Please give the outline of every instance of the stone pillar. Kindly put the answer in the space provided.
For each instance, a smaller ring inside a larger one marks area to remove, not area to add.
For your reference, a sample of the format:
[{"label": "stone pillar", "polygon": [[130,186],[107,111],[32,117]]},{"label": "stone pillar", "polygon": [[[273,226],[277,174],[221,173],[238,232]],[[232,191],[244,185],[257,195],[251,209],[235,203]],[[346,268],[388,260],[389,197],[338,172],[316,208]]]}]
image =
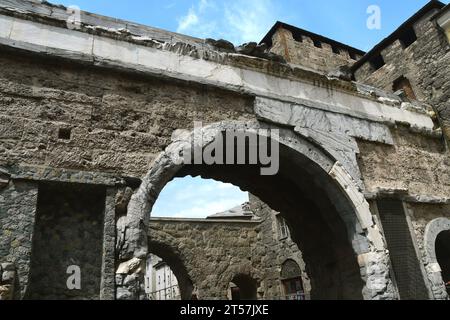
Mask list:
[{"label": "stone pillar", "polygon": [[4,263],[0,265],[0,300],[11,300],[15,298],[15,293],[16,273],[15,268],[13,264],[9,263]]},{"label": "stone pillar", "polygon": [[21,293],[19,298],[22,298],[26,293],[28,286],[31,262],[32,241],[34,229],[38,190],[37,184],[30,181],[24,181],[12,180],[3,188],[0,187],[0,262],[14,264],[16,272],[16,280],[17,284],[16,291]]},{"label": "stone pillar", "polygon": [[100,288],[100,300],[115,300],[115,245],[116,241],[115,218],[115,199],[117,191],[115,188],[108,188],[106,194],[106,198],[104,220],[103,245],[102,262],[102,275]]}]

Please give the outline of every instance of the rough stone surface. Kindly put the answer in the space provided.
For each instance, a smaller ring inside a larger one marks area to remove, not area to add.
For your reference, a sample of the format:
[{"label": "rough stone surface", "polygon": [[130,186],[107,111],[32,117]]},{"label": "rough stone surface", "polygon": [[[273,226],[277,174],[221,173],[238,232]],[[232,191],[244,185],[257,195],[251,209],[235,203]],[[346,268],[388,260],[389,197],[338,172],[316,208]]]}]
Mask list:
[{"label": "rough stone surface", "polygon": [[[19,296],[23,296],[27,289],[30,272],[30,262],[32,250],[32,240],[34,231],[37,202],[37,186],[34,182],[29,183],[21,181],[12,181],[8,187],[0,191],[0,262],[7,262],[13,265],[17,272],[17,276],[19,284]],[[8,268],[2,265],[3,270]]]},{"label": "rough stone surface", "polygon": [[326,74],[342,66],[348,65],[356,61],[350,58],[349,51],[340,48],[339,53],[334,53],[330,44],[323,42],[321,48],[314,46],[313,40],[307,36],[302,36],[302,40],[298,41],[294,39],[292,32],[283,28],[279,28],[274,35],[272,40],[273,44],[270,50],[272,52],[282,56],[290,63],[300,65]]},{"label": "rough stone surface", "polygon": [[[34,237],[33,256],[31,267],[30,284],[28,298],[33,299],[99,299],[101,278],[103,230],[106,190],[98,187],[54,185],[40,185]],[[67,287],[67,280],[71,274],[67,274],[69,266],[78,266],[80,270],[81,288],[74,290]]]},{"label": "rough stone surface", "polygon": [[301,268],[303,281],[309,298],[310,286],[301,253],[297,247],[290,238],[280,240],[279,232],[275,212],[254,197],[252,203],[252,208],[259,217],[260,221],[214,221],[210,220],[188,221],[173,219],[155,219],[150,221],[149,240],[149,251],[163,258],[175,272],[181,287],[182,294],[189,296],[195,288],[199,300],[212,299],[227,299],[229,284],[237,276],[245,275],[255,280],[257,284],[257,299],[284,299],[284,295],[281,280],[281,267],[284,262],[290,259],[296,261]]},{"label": "rough stone surface", "polygon": [[[45,3],[36,6],[21,0],[4,0],[0,5],[1,74],[0,79],[0,256],[2,280],[16,278],[17,288],[1,283],[0,290],[16,297],[109,299],[143,299],[143,265],[152,239],[173,234],[168,243],[190,265],[196,265],[192,253],[225,270],[228,276],[239,271],[259,279],[258,294],[267,298],[278,293],[279,264],[295,250],[293,243],[278,242],[274,237],[269,218],[255,227],[221,226],[212,231],[210,224],[188,225],[199,232],[181,231],[183,224],[166,223],[163,234],[157,227],[149,228],[149,213],[161,189],[175,176],[191,175],[213,178],[238,185],[256,195],[286,218],[306,266],[300,263],[313,298],[396,299],[389,269],[389,256],[379,224],[363,195],[370,194],[375,198],[383,190],[401,191],[403,200],[412,204],[411,219],[420,252],[426,257],[424,241],[425,226],[435,219],[448,216],[449,182],[449,153],[444,147],[441,128],[434,120],[430,103],[443,121],[442,129],[446,132],[448,92],[448,45],[430,22],[422,20],[415,27],[420,39],[404,51],[397,42],[383,52],[387,65],[374,73],[362,66],[355,78],[372,85],[350,82],[341,71],[329,78],[325,75],[352,60],[345,52],[333,53],[329,44],[317,49],[309,38],[299,43],[287,30],[278,30],[270,54],[266,45],[246,44],[236,49],[222,40],[209,47],[205,41],[82,12],[83,23],[79,31],[67,30],[65,9]],[[173,162],[187,140],[172,141],[172,134],[180,128],[192,132],[194,120],[210,126],[204,131],[207,143],[211,143],[218,131],[247,128],[280,129],[280,175],[263,178],[252,167],[184,167]],[[54,195],[64,191],[63,186],[103,189],[102,196],[93,201],[86,193],[76,205],[70,195],[47,197],[46,203],[38,205],[39,189],[51,182],[55,184]],[[69,262],[85,266],[89,271],[81,292],[65,292],[66,267]],[[422,104],[405,101],[403,97],[385,92],[400,75],[408,76]],[[208,271],[201,275],[190,274],[200,295],[224,296],[222,281],[217,292],[206,284],[215,282],[216,270],[207,265]],[[229,255],[206,235],[222,231],[227,240],[236,245],[237,256]],[[437,277],[433,278],[437,266],[423,259],[435,298],[442,298]],[[224,253],[231,267],[219,264]],[[256,206],[255,211],[268,212],[267,208]],[[285,64],[276,54],[282,55],[290,64]],[[220,52],[217,47],[228,48],[229,52]]]},{"label": "rough stone surface", "polygon": [[357,80],[377,87],[389,91],[393,91],[394,82],[402,76],[408,79],[417,98],[422,101],[430,103],[435,109],[442,121],[442,127],[447,136],[450,137],[450,80],[448,76],[450,73],[450,46],[445,35],[434,20],[430,20],[429,14],[422,17],[413,27],[418,38],[415,42],[405,49],[399,40],[395,41],[384,49],[381,53],[386,64],[375,72],[368,62],[364,64],[354,73]]}]

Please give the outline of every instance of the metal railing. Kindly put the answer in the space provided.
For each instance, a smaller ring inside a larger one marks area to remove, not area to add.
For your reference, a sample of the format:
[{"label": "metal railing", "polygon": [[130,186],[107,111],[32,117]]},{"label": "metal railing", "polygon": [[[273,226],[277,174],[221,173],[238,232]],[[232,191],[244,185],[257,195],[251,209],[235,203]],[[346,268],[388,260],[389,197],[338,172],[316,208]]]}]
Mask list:
[{"label": "metal railing", "polygon": [[[148,293],[147,294],[148,299],[151,300],[181,300],[181,297],[178,286],[172,286],[166,288]],[[174,289],[177,294],[173,294],[174,290]]]}]

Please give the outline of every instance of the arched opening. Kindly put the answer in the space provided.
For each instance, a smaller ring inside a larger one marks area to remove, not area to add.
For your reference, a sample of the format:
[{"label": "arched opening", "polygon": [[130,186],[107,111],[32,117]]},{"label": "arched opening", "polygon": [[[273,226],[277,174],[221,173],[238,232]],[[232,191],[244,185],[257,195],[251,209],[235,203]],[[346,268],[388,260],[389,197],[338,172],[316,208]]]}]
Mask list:
[{"label": "arched opening", "polygon": [[248,275],[243,274],[239,274],[234,277],[230,283],[229,292],[229,300],[257,300],[257,281],[252,278]]},{"label": "arched opening", "polygon": [[[270,206],[274,210],[279,212],[291,227],[293,240],[299,246],[307,266],[307,272],[311,279],[311,295],[313,299],[362,299],[363,284],[357,259],[349,239],[355,235],[348,235],[345,223],[336,207],[335,200],[328,195],[329,190],[333,190],[335,195],[341,194],[331,179],[312,163],[307,163],[306,159],[284,146],[280,146],[280,172],[274,176],[261,176],[259,166],[243,165],[185,165],[176,173],[176,177],[193,176],[199,176],[205,179],[212,179],[235,185],[255,195]],[[337,205],[345,206],[345,199],[341,196],[340,201]],[[343,214],[351,213],[351,208],[347,207]]]},{"label": "arched opening", "polygon": [[155,203],[152,212],[152,218],[175,218],[173,219],[183,218],[204,219],[216,214],[219,214],[241,205],[249,201],[248,194],[242,191],[235,186],[210,179],[204,179],[197,177],[186,176],[182,178],[175,178],[165,186]]},{"label": "arched opening", "polygon": [[306,300],[305,294],[302,277],[301,267],[293,260],[289,259],[283,263],[281,270],[281,279],[282,287],[284,294],[284,298],[287,300]]},{"label": "arched opening", "polygon": [[[392,290],[389,275],[386,249],[380,231],[374,223],[367,203],[349,174],[336,161],[328,152],[296,134],[292,130],[282,129],[273,137],[264,130],[260,133],[260,123],[243,124],[239,123],[228,124],[220,123],[202,129],[203,140],[199,143],[191,136],[187,139],[174,142],[154,163],[139,190],[133,197],[128,214],[132,216],[148,215],[158,195],[166,184],[175,177],[196,176],[232,184],[256,196],[285,218],[292,231],[292,238],[303,254],[307,273],[311,280],[311,299],[356,299],[392,296]],[[246,139],[244,159],[248,159],[254,146],[258,150],[264,149],[259,138],[269,140],[269,146],[275,141],[278,145],[278,158],[279,170],[273,175],[262,175],[262,168],[268,164],[257,164],[236,161],[237,148],[235,143],[226,140],[224,131],[237,130],[254,133],[255,129],[249,130],[249,126],[255,126],[258,140]],[[194,159],[196,148],[206,151],[218,138],[225,139],[223,153],[233,152],[235,161],[227,164],[215,164],[180,162],[182,156]],[[371,276],[367,277],[369,271]]]},{"label": "arched opening", "polygon": [[447,289],[447,293],[450,294],[450,230],[448,230],[440,233],[437,237],[435,247],[437,260],[441,269],[441,274]]},{"label": "arched opening", "polygon": [[[191,300],[193,297],[193,284],[186,269],[177,253],[171,248],[168,245],[149,240],[149,251],[153,259],[159,259],[155,262],[150,259],[147,260],[146,269],[147,267],[146,274],[150,279],[145,281],[154,281],[154,285],[149,285],[147,292],[149,299],[160,300],[175,300],[179,299],[184,300]],[[153,268],[153,270],[149,270],[149,268]],[[174,275],[176,279],[173,278]]]}]

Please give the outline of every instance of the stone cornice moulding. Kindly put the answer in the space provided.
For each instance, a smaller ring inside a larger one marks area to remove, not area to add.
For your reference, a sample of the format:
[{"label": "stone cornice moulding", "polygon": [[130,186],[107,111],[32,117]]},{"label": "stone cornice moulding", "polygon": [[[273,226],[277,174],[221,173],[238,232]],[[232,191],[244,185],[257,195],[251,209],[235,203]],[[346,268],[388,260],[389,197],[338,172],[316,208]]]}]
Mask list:
[{"label": "stone cornice moulding", "polygon": [[246,94],[304,105],[308,107],[358,118],[392,125],[406,124],[416,131],[430,134],[434,133],[434,123],[428,114],[394,107],[395,100],[384,97],[378,99],[349,92],[339,91],[305,82],[283,78],[252,70],[231,66],[155,48],[138,45],[128,42],[85,33],[3,15],[0,19],[0,44],[6,47],[83,62],[91,65],[142,73],[149,75],[199,83]]}]

